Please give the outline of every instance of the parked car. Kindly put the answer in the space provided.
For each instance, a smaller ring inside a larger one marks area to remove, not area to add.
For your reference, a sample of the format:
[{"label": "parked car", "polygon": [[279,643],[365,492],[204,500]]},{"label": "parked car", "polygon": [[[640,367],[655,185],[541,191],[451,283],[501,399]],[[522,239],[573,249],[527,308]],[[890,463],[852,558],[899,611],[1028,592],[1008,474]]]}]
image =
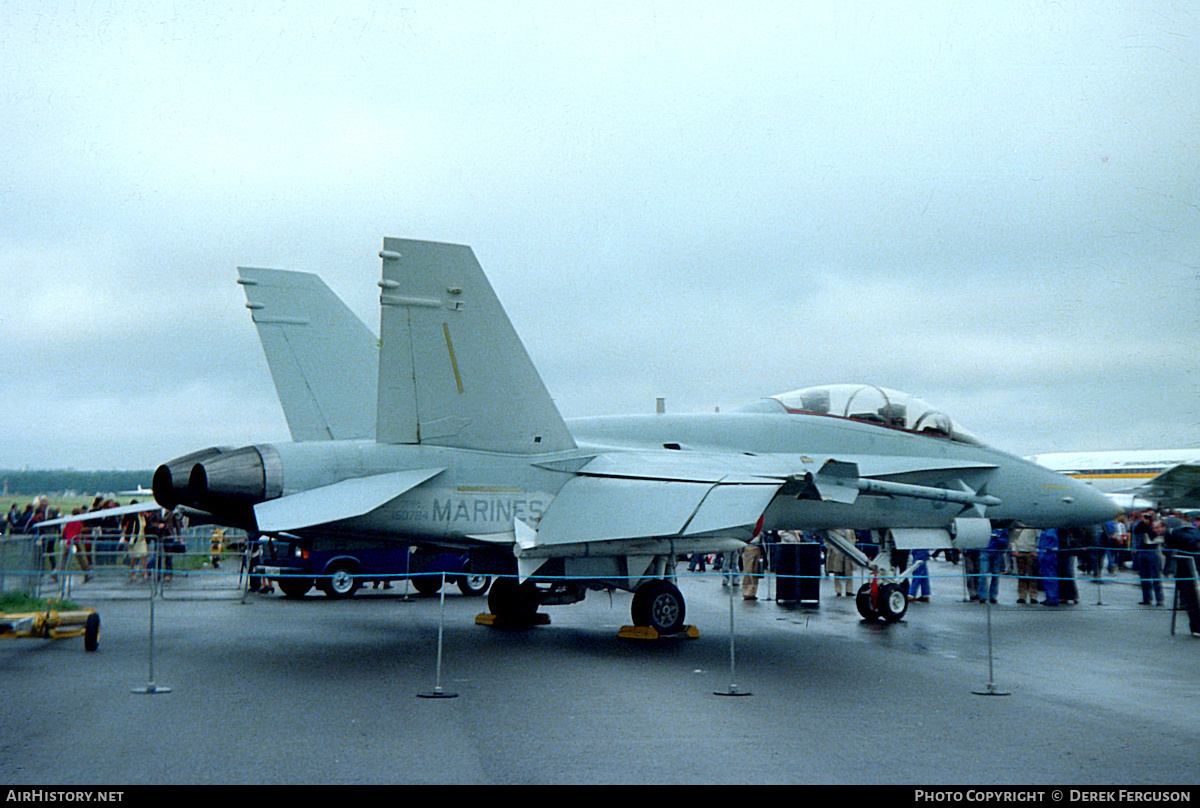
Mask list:
[{"label": "parked car", "polygon": [[365,583],[410,580],[417,591],[428,596],[441,590],[443,580],[455,583],[465,596],[482,596],[490,586],[491,576],[472,572],[469,553],[435,551],[392,543],[371,542],[339,537],[316,539],[274,538],[263,537],[260,541],[260,549],[251,567],[251,575],[274,579],[286,597],[303,597],[314,585],[329,598],[351,597]]}]

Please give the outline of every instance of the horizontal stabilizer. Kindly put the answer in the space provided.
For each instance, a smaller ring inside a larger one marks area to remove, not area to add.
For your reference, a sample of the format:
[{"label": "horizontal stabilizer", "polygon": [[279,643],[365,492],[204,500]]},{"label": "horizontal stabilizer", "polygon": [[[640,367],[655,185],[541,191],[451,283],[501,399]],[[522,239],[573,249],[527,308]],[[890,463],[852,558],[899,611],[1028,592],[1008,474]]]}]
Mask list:
[{"label": "horizontal stabilizer", "polygon": [[43,528],[57,526],[76,521],[86,521],[109,518],[133,513],[163,510],[160,505],[152,501],[142,503],[122,506],[49,520],[36,523],[33,528]]},{"label": "horizontal stabilizer", "polygon": [[259,531],[267,533],[297,530],[364,515],[441,473],[444,468],[432,468],[389,473],[347,480],[260,503],[254,506],[255,517]]}]

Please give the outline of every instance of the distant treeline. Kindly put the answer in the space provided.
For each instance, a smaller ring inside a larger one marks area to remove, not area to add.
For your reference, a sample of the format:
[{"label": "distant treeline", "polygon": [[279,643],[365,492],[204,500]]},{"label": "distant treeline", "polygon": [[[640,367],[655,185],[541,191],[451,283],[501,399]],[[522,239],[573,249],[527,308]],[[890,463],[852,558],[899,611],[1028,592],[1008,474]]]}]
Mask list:
[{"label": "distant treeline", "polygon": [[135,490],[140,486],[149,488],[153,472],[149,470],[137,471],[88,471],[66,470],[0,470],[0,492],[7,491],[7,496],[27,496],[31,498],[40,494],[61,494],[68,491],[83,495],[108,494]]}]

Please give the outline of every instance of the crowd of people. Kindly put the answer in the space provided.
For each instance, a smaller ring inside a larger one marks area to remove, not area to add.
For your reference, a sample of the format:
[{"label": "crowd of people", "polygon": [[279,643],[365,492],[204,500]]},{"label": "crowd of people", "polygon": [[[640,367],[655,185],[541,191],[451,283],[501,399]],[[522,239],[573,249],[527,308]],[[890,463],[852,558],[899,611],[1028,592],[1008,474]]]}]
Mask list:
[{"label": "crowd of people", "polygon": [[[1175,575],[1178,547],[1200,550],[1200,515],[1142,510],[1088,528],[1036,529],[1018,524],[1009,529],[995,529],[986,548],[944,552],[955,565],[961,560],[965,596],[969,601],[999,603],[1001,581],[1016,578],[1016,604],[1070,605],[1079,603],[1078,574],[1091,581],[1127,569],[1138,573],[1142,605],[1164,606],[1163,579]],[[39,528],[40,524],[63,516],[41,495],[22,507],[13,501],[2,524],[6,535],[34,535],[52,575],[73,558],[89,581],[100,551],[114,553],[128,569],[130,581],[147,577],[161,554],[164,575],[169,578],[174,570],[171,555],[182,551],[179,519],[173,512],[157,509]],[[759,580],[772,563],[773,548],[779,544],[808,542],[822,544],[822,576],[832,576],[835,597],[855,597],[858,563],[840,548],[851,545],[871,560],[883,545],[878,531],[784,531],[757,536],[739,552],[691,555],[688,571],[704,572],[709,564],[722,572],[722,586],[740,587],[744,600],[756,600]],[[892,567],[907,571],[909,602],[929,602],[934,583],[929,573],[930,550],[892,551]],[[112,509],[119,504],[110,498],[97,496],[89,508],[75,508],[73,515]]]},{"label": "crowd of people", "polygon": [[[1127,569],[1137,573],[1141,594],[1141,605],[1164,606],[1163,579],[1176,575],[1177,557],[1182,546],[1200,550],[1200,514],[1186,515],[1173,511],[1142,510],[1088,528],[1036,529],[1021,525],[993,530],[986,548],[946,552],[949,561],[962,565],[962,584],[968,601],[996,604],[1000,598],[1002,581],[1015,579],[1015,603],[1053,607],[1079,603],[1079,575],[1091,582]],[[723,586],[736,585],[739,576],[744,600],[755,600],[762,571],[771,568],[772,548],[789,540],[823,544],[822,577],[831,576],[836,597],[857,595],[856,572],[862,569],[839,545],[852,545],[872,560],[883,545],[878,531],[830,531],[770,533],[757,537],[739,554],[691,555],[688,571],[704,572],[708,563],[723,571]],[[928,569],[932,551],[920,549],[911,551],[892,550],[892,566],[907,573],[909,602],[929,602],[934,583]],[[832,541],[829,534],[836,533],[840,541]]]},{"label": "crowd of people", "polygon": [[[3,523],[4,535],[35,535],[39,553],[56,581],[58,569],[65,569],[72,559],[85,574],[85,582],[90,581],[100,553],[112,553],[127,567],[130,581],[145,579],[156,566],[157,550],[162,548],[162,572],[167,580],[173,573],[172,553],[182,552],[183,546],[179,538],[181,524],[175,513],[159,509],[76,521],[44,528],[39,525],[65,517],[59,509],[51,506],[47,496],[37,496],[23,507],[13,501]],[[118,503],[111,498],[96,496],[90,507],[75,507],[70,515],[77,516],[118,508]]]}]

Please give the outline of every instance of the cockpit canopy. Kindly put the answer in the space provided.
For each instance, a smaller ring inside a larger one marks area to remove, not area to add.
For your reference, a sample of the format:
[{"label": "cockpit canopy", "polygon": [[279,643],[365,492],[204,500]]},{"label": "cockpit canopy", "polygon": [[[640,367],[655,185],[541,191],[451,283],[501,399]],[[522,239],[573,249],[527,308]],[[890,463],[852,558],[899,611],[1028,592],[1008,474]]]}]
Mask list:
[{"label": "cockpit canopy", "polygon": [[959,426],[947,415],[921,399],[906,393],[870,385],[842,384],[806,388],[769,397],[746,407],[743,411],[760,412],[779,412],[780,407],[788,413],[816,414],[847,419],[975,445],[983,445],[979,439]]}]

